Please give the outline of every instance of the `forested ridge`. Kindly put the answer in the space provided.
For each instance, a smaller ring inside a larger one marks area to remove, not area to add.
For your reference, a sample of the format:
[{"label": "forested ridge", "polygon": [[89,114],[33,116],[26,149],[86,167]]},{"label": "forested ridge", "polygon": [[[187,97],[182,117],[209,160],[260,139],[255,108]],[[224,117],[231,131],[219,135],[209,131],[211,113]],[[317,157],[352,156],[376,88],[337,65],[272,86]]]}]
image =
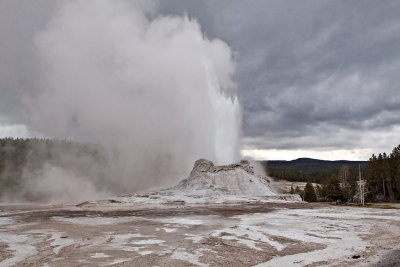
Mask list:
[{"label": "forested ridge", "polygon": [[[329,200],[356,201],[359,197],[360,193],[359,188],[359,175],[361,172],[361,177],[366,183],[366,189],[364,194],[367,201],[400,201],[400,145],[393,149],[389,156],[384,152],[377,156],[373,154],[368,161],[327,161],[305,158],[289,161],[264,161],[262,162],[267,169],[270,176],[280,180],[286,180],[294,182],[309,182],[318,183],[321,185],[316,188],[319,200]],[[294,188],[291,193],[298,193],[302,194],[303,190],[300,188]]]},{"label": "forested ridge", "polygon": [[366,165],[366,161],[350,161],[342,160],[334,161],[322,160],[307,158],[300,158],[292,161],[275,160],[269,161],[261,161],[263,165],[267,168],[268,174],[272,177],[289,181],[298,182],[305,182],[322,183],[334,174],[338,174],[338,170],[343,166],[349,166],[349,175],[353,178],[358,176],[358,170],[360,165],[362,168]]},{"label": "forested ridge", "polygon": [[[262,161],[270,176],[278,180],[285,180],[293,182],[302,182],[315,183],[320,184],[315,188],[318,201],[329,201],[356,202],[359,194],[357,183],[359,178],[359,170],[364,173],[366,165],[366,161],[349,161],[343,160],[333,161],[305,158],[301,158],[291,161]],[[291,188],[290,193],[300,194],[303,198],[307,196],[307,187],[309,184],[304,188]],[[313,188],[308,187],[308,191]]]}]

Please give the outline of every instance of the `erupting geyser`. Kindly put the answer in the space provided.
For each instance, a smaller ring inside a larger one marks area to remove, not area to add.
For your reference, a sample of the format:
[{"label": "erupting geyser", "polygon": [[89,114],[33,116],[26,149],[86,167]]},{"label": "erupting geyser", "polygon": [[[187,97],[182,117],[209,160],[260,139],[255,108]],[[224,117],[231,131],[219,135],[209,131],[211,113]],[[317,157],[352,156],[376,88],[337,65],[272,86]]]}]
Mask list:
[{"label": "erupting geyser", "polygon": [[[234,84],[231,77],[236,69],[229,46],[219,39],[210,40],[203,35],[199,23],[187,17],[168,16],[151,19],[152,10],[145,2],[137,4],[122,0],[104,1],[68,1],[62,2],[45,29],[34,38],[43,76],[41,93],[26,102],[29,113],[29,125],[31,129],[53,137],[100,143],[106,148],[107,179],[98,184],[85,177],[74,177],[69,172],[63,187],[74,200],[81,198],[75,189],[84,185],[89,185],[83,198],[91,198],[89,191],[100,191],[110,195],[144,190],[174,184],[185,176],[198,158],[208,158],[219,164],[231,163],[239,159],[238,143],[241,115]],[[57,173],[60,177],[63,171],[48,167],[51,173],[41,172],[37,187],[45,186],[48,193],[53,191],[48,176]],[[88,159],[88,168],[96,168],[91,166]]]}]

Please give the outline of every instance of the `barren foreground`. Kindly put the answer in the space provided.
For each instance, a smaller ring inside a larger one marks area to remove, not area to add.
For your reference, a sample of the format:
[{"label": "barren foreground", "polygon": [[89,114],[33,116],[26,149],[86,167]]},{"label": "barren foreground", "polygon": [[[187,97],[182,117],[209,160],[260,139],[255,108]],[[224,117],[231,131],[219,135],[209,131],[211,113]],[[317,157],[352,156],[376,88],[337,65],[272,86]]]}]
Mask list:
[{"label": "barren foreground", "polygon": [[157,208],[143,208],[139,210],[111,208],[81,207],[2,206],[0,216],[0,266],[25,266],[186,266],[333,266],[356,265],[364,266],[379,262],[391,255],[390,262],[395,262],[399,255],[392,252],[399,248],[400,226],[400,210],[371,208],[346,207],[301,203],[251,203],[253,204],[199,205],[164,205]]}]

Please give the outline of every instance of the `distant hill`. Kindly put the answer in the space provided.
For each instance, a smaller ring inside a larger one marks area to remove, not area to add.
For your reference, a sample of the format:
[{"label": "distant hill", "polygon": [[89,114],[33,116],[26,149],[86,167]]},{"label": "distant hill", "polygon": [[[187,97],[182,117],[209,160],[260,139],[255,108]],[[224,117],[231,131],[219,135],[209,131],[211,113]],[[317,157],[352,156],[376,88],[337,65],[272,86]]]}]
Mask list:
[{"label": "distant hill", "polygon": [[327,160],[323,160],[308,158],[297,158],[299,159],[289,161],[281,160],[277,160],[261,161],[262,164],[272,167],[284,166],[287,167],[292,167],[296,166],[301,167],[340,167],[341,165],[358,166],[359,164],[362,166],[366,164],[366,161],[357,161],[339,160],[333,161]]},{"label": "distant hill", "polygon": [[320,183],[324,180],[328,178],[333,174],[338,174],[340,168],[345,165],[349,167],[350,174],[354,176],[357,174],[359,164],[363,169],[366,165],[366,161],[355,161],[339,160],[333,161],[308,158],[298,158],[298,159],[289,161],[279,160],[259,161],[266,169],[269,175],[277,179],[282,179],[292,181],[304,182],[309,181]]}]

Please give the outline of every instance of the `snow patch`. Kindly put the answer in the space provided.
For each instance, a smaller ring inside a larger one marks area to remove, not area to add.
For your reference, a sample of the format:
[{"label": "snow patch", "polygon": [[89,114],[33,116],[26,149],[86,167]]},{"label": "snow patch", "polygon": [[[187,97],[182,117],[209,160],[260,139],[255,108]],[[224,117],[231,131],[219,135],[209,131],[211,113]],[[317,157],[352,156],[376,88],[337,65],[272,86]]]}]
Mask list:
[{"label": "snow patch", "polygon": [[95,253],[90,256],[92,258],[105,258],[110,257],[110,256],[106,254],[99,252],[101,253]]},{"label": "snow patch", "polygon": [[101,265],[103,266],[109,266],[119,264],[126,262],[128,262],[132,261],[132,258],[123,258],[119,259],[116,259],[113,261],[106,264]]},{"label": "snow patch", "polygon": [[10,219],[12,218],[4,217],[0,217],[0,226],[4,226],[9,225],[14,223],[14,220]]},{"label": "snow patch", "polygon": [[145,245],[160,244],[165,242],[164,240],[150,239],[146,240],[142,240],[131,242],[131,244],[138,245]]},{"label": "snow patch", "polygon": [[25,235],[16,235],[5,233],[0,233],[0,242],[6,243],[9,246],[5,249],[11,251],[12,251],[13,257],[7,259],[1,262],[0,261],[0,266],[12,266],[25,259],[36,254],[37,252],[35,247],[31,245],[27,244],[29,239],[29,237]]},{"label": "snow patch", "polygon": [[266,243],[272,246],[278,251],[284,250],[285,246],[279,243],[268,238],[265,234],[264,230],[260,227],[248,224],[241,224],[233,228],[225,228],[221,230],[214,231],[210,236],[218,237],[229,240],[237,240],[237,242],[245,245],[250,248],[258,250],[263,250],[255,245],[258,243]]},{"label": "snow patch", "polygon": [[135,220],[135,218],[129,217],[110,218],[102,217],[78,217],[74,218],[58,217],[53,217],[53,219],[58,221],[60,222],[64,222],[73,224],[88,225],[112,225],[122,223],[130,222]]},{"label": "snow patch", "polygon": [[65,233],[57,232],[53,232],[52,235],[51,239],[53,240],[50,245],[53,247],[53,252],[57,255],[58,255],[62,248],[74,244],[75,242],[74,240],[67,238],[63,238],[65,237]]},{"label": "snow patch", "polygon": [[193,243],[199,243],[203,238],[202,236],[189,234],[184,234],[189,237],[187,237],[184,239],[192,240]]},{"label": "snow patch", "polygon": [[154,253],[154,251],[139,251],[138,253],[143,256]]},{"label": "snow patch", "polygon": [[168,233],[174,232],[178,229],[174,228],[163,228],[161,229]]},{"label": "snow patch", "polygon": [[196,265],[204,267],[210,266],[207,264],[199,262],[199,258],[204,255],[199,251],[195,251],[195,253],[191,253],[186,251],[182,248],[177,248],[179,249],[175,250],[171,256],[172,259],[181,260],[186,261],[195,265]]},{"label": "snow patch", "polygon": [[256,265],[257,267],[276,266],[302,266],[312,264],[316,262],[343,259],[355,254],[364,252],[368,243],[362,239],[362,236],[368,234],[372,225],[367,223],[359,218],[374,217],[378,216],[373,214],[365,214],[364,211],[347,210],[345,209],[341,210],[328,208],[322,211],[295,209],[297,210],[281,210],[265,214],[240,215],[235,217],[242,219],[241,225],[250,225],[250,229],[255,228],[259,231],[269,235],[279,236],[294,240],[301,242],[312,242],[324,245],[325,249],[291,255],[276,257],[267,262]]},{"label": "snow patch", "polygon": [[203,224],[203,220],[193,219],[178,217],[174,217],[174,218],[165,219],[161,220],[161,222],[166,223],[172,224],[189,225],[199,225]]}]

